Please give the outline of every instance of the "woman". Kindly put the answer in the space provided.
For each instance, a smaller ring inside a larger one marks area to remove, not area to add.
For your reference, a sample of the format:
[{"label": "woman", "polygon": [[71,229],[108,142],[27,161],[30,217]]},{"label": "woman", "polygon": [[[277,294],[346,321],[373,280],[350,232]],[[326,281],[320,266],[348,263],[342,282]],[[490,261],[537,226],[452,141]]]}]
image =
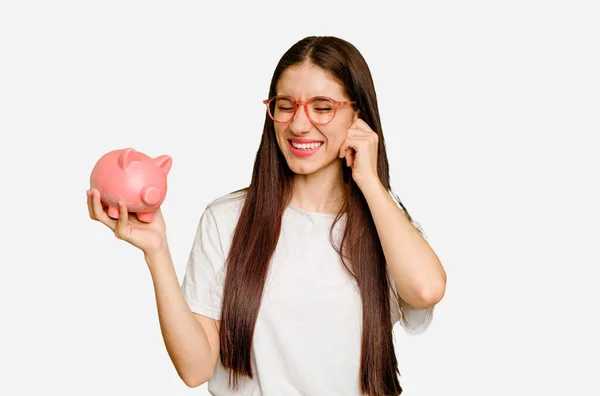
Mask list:
[{"label": "woman", "polygon": [[159,210],[152,224],[143,224],[127,214],[127,208],[122,204],[118,221],[107,217],[96,191],[88,192],[90,216],[110,227],[118,237],[142,249],[153,278],[162,333],[176,371],[187,385],[193,387],[208,381],[209,391],[215,395],[399,395],[401,391],[391,329],[398,320],[407,330],[422,331],[430,323],[433,308],[445,294],[446,275],[442,265],[399,199],[393,197],[389,183],[389,170],[373,82],[366,61],[352,44],[336,37],[308,37],[296,43],[284,54],[274,72],[266,105],[265,124],[250,186],[214,200],[203,210],[183,281],[179,286],[167,243],[164,221]]}]

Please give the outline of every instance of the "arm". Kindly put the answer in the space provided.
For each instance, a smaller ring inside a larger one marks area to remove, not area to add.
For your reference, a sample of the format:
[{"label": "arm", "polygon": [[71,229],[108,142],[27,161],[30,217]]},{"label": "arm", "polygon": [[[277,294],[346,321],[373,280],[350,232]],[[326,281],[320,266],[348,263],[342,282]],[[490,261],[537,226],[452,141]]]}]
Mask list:
[{"label": "arm", "polygon": [[[102,206],[100,194],[97,190],[89,189],[87,193],[87,204],[90,218],[102,223],[111,229],[117,238],[124,240],[143,251],[150,271],[153,282],[161,330],[169,355],[179,375],[187,386],[193,387],[200,385],[212,377],[219,355],[219,321],[192,313],[178,283],[166,238],[166,227],[160,209],[156,211],[152,223],[132,222],[126,206],[122,203],[119,204],[119,220],[111,219]],[[192,259],[189,264],[195,264]]]},{"label": "arm", "polygon": [[184,297],[176,275],[169,250],[167,248],[146,258],[153,281],[161,331],[170,358],[173,363],[178,374],[187,386],[194,387],[201,385],[212,377],[219,355],[219,321],[196,314],[191,311]]},{"label": "arm", "polygon": [[444,297],[446,284],[446,273],[439,259],[427,242],[414,227],[401,209],[378,179],[373,179],[361,189],[372,214],[390,272],[400,298],[410,305],[418,309],[428,308],[438,303]]}]

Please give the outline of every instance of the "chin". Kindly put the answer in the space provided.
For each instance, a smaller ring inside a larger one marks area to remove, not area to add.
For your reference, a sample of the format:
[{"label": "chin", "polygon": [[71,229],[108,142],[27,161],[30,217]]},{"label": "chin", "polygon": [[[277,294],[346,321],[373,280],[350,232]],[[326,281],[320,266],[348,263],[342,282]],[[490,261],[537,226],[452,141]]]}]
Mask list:
[{"label": "chin", "polygon": [[292,160],[287,160],[288,167],[296,174],[303,175],[308,175],[316,173],[327,168],[333,167],[338,165],[338,159],[334,158],[330,161],[317,160],[317,159],[310,161],[294,158],[290,159]]},{"label": "chin", "polygon": [[304,175],[308,175],[316,172],[323,167],[319,164],[313,163],[299,163],[299,161],[288,161],[288,165],[291,170],[296,174]]}]

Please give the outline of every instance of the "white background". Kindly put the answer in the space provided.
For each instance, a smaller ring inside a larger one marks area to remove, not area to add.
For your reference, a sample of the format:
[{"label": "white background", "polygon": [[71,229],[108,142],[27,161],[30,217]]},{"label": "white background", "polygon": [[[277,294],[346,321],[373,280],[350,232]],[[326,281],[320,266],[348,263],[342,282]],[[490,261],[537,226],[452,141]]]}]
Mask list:
[{"label": "white background", "polygon": [[161,338],[151,280],[141,252],[114,237],[108,228],[88,218],[85,193],[93,165],[102,154],[116,148],[133,147],[152,156],[170,154],[174,159],[163,209],[176,270],[181,279],[199,217],[208,201],[248,184],[264,121],[264,104],[274,66],[287,48],[306,35],[337,35],[355,44],[370,64],[376,85],[395,191],[425,231],[448,272],[448,289],[429,331],[415,337],[396,330],[397,351],[406,395],[598,395],[598,333],[599,197],[598,189],[600,113],[600,15],[593,1],[444,1],[351,3],[347,1],[256,2],[56,1],[13,1],[0,4],[0,155],[2,221],[0,259],[0,395],[207,395],[206,387],[188,389],[175,373]]}]

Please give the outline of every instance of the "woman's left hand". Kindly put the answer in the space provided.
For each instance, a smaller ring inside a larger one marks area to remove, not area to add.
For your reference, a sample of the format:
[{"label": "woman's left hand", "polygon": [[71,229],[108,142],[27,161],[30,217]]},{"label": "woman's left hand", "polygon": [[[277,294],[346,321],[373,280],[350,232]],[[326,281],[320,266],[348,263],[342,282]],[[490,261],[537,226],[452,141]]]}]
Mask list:
[{"label": "woman's left hand", "polygon": [[346,139],[340,149],[339,158],[345,158],[347,166],[352,167],[352,176],[359,188],[366,183],[372,180],[379,180],[377,170],[378,144],[379,136],[369,126],[366,122],[359,118],[348,128]]}]

